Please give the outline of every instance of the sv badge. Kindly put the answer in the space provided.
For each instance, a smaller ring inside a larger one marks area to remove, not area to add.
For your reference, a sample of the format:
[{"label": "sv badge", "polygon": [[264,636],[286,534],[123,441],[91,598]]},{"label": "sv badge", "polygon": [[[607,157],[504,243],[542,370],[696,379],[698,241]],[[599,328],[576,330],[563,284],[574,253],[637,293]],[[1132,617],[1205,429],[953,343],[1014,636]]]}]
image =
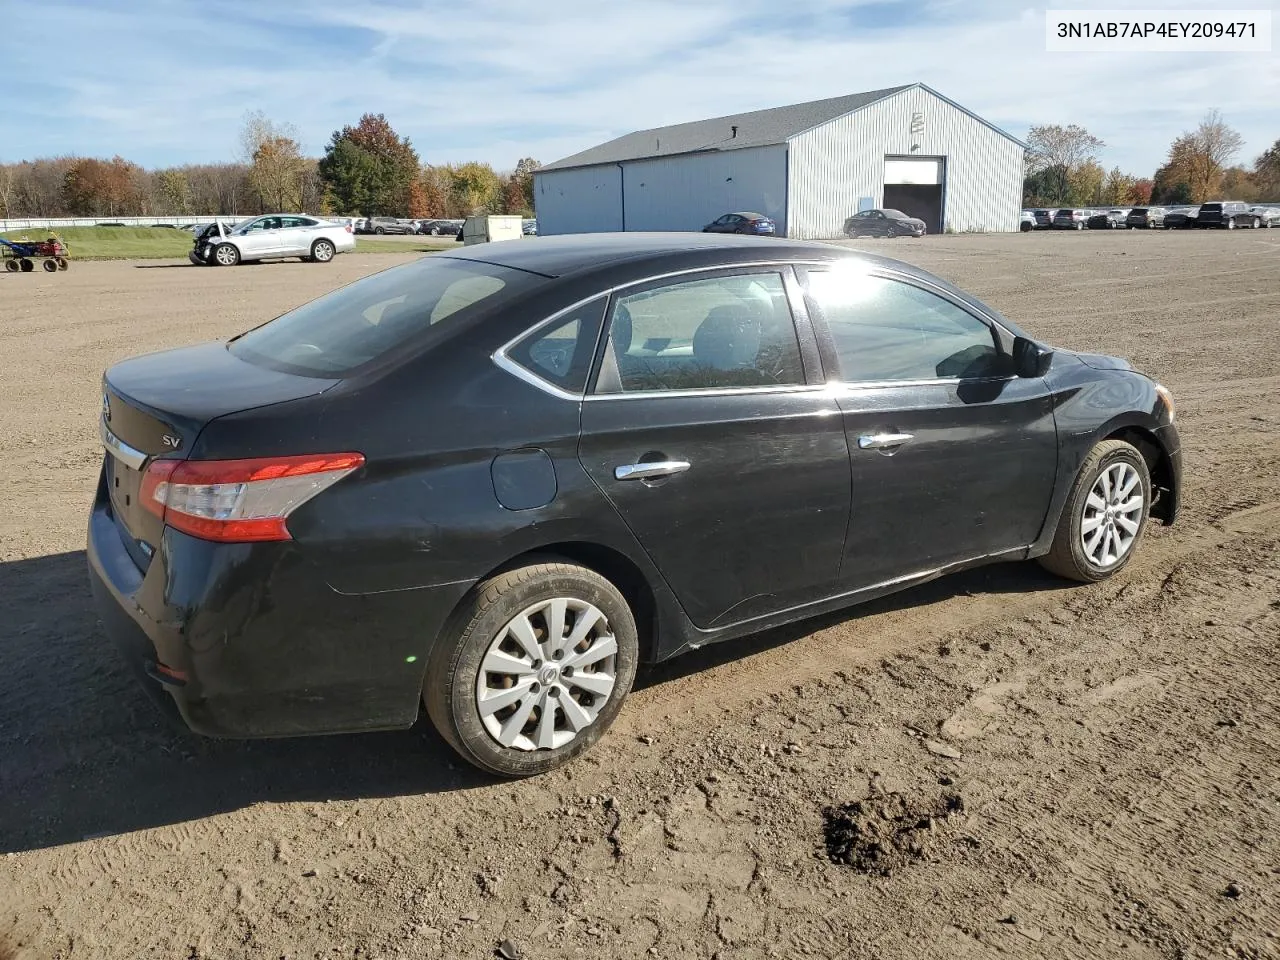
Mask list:
[{"label": "sv badge", "polygon": [[162,442],[165,446],[176,450],[181,445],[181,438],[169,435],[162,435]]}]

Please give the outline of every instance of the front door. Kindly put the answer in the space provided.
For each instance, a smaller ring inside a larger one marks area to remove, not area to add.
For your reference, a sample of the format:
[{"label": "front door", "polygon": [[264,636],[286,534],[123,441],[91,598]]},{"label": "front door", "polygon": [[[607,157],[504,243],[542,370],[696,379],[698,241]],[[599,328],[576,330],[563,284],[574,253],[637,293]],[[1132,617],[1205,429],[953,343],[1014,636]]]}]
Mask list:
[{"label": "front door", "polygon": [[284,241],[281,235],[281,218],[277,216],[264,216],[255,220],[242,230],[240,242],[243,256],[256,258],[261,257],[281,255]]},{"label": "front door", "polygon": [[1043,379],[1012,376],[1011,336],[991,320],[940,290],[899,275],[859,269],[808,270],[806,284],[829,377],[838,382],[838,402],[847,434],[852,476],[851,518],[841,577],[847,589],[857,589],[1028,546],[1037,538],[1046,516],[1056,476],[1057,438],[1050,391]]},{"label": "front door", "polygon": [[582,409],[581,463],[639,541],[696,625],[705,629],[740,622],[835,592],[849,511],[849,455],[836,401],[820,380],[816,350],[793,273],[788,267],[715,272],[637,286],[612,299],[608,337],[596,382]]}]

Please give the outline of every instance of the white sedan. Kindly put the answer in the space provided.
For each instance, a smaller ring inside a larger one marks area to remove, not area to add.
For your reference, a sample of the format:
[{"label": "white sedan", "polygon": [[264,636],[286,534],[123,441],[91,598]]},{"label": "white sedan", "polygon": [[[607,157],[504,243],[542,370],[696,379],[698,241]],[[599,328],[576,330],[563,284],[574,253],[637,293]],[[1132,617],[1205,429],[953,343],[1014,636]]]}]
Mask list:
[{"label": "white sedan", "polygon": [[229,228],[221,223],[210,225],[196,240],[189,258],[197,265],[233,266],[241,262],[296,257],[313,262],[328,262],[339,253],[355,250],[355,233],[350,223],[335,223],[300,214],[271,214],[244,221]]}]

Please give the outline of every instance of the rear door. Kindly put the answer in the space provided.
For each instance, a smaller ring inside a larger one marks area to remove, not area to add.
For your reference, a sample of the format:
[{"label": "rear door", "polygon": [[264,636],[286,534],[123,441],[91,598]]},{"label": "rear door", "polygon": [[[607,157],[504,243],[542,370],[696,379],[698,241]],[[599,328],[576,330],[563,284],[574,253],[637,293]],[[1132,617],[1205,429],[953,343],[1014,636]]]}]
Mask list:
[{"label": "rear door", "polygon": [[319,222],[309,218],[295,217],[282,217],[279,235],[280,244],[279,250],[282,255],[289,255],[302,256],[309,253],[311,243],[318,234],[321,226]]},{"label": "rear door", "polygon": [[1044,380],[1012,377],[1008,353],[1013,337],[945,292],[890,271],[815,267],[805,273],[807,292],[828,378],[839,383],[838,401],[850,451],[852,483],[851,519],[842,570],[845,587],[856,589],[1027,546],[1040,534],[1056,477],[1057,441],[1050,391]]},{"label": "rear door", "polygon": [[696,625],[705,629],[747,620],[835,592],[849,509],[849,455],[836,401],[822,384],[816,347],[790,266],[695,273],[629,288],[611,301],[609,328],[594,386],[583,406],[579,456],[585,469],[635,535]]}]

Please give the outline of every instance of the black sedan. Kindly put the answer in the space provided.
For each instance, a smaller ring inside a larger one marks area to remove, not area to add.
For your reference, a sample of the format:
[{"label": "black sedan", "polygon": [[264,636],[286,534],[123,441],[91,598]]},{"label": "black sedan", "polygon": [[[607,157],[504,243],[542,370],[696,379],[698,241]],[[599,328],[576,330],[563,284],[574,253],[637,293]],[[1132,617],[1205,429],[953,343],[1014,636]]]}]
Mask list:
[{"label": "black sedan", "polygon": [[1198,208],[1191,208],[1184,207],[1167,210],[1163,220],[1164,229],[1188,229],[1195,228],[1197,223]]},{"label": "black sedan", "polygon": [[843,229],[846,236],[852,238],[863,236],[877,236],[886,237],[909,236],[920,237],[926,233],[926,223],[918,218],[910,217],[900,211],[892,209],[870,209],[858,213],[846,219]]},{"label": "black sedan", "polygon": [[739,212],[724,215],[703,227],[701,232],[712,233],[748,234],[771,236],[776,233],[776,225],[774,220],[759,213],[747,212]]},{"label": "black sedan", "polygon": [[980,564],[1034,558],[1060,576],[1087,582],[1110,578],[1134,557],[1149,516],[1172,524],[1178,509],[1182,459],[1170,393],[1119,358],[1054,350],[952,284],[906,264],[821,244],[682,233],[559,237],[458,248],[362,279],[231,339],[125,360],[105,372],[100,430],[106,452],[87,528],[90,579],[102,620],[156,695],[201,734],[252,737],[409,727],[423,704],[444,738],[466,759],[501,776],[543,773],[588,748],[614,720],[640,665],[857,603]]}]

